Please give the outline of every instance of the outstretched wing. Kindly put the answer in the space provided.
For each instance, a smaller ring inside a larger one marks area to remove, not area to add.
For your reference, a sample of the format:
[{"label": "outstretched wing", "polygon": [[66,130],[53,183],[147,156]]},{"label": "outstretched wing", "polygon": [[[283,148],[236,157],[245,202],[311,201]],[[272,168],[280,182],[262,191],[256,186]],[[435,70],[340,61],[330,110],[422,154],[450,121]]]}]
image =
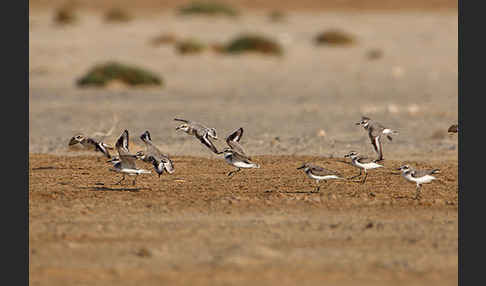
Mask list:
[{"label": "outstretched wing", "polygon": [[205,135],[200,137],[198,135],[198,138],[201,142],[202,143],[215,153],[217,154],[221,154],[223,152],[218,151],[216,147],[214,145],[209,139],[206,133]]},{"label": "outstretched wing", "polygon": [[246,154],[243,148],[239,142],[243,134],[243,130],[242,126],[231,133],[226,139],[226,141],[229,147],[235,151],[239,153],[244,155]]},{"label": "outstretched wing", "polygon": [[239,142],[243,134],[243,128],[241,127],[234,131],[226,138],[226,142],[232,141],[237,142]]},{"label": "outstretched wing", "polygon": [[176,118],[173,119],[176,121],[180,121],[186,123],[190,123],[190,121],[188,120]]},{"label": "outstretched wing", "polygon": [[115,145],[116,148],[120,156],[129,154],[129,135],[128,130],[124,130],[124,131],[117,141]]}]

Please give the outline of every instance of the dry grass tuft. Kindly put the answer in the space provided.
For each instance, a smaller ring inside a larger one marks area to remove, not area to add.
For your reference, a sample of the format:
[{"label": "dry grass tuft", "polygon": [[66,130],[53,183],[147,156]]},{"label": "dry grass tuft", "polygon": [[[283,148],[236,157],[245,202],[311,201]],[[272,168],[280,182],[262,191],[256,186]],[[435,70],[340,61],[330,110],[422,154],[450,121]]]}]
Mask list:
[{"label": "dry grass tuft", "polygon": [[319,33],[315,38],[315,43],[318,45],[328,45],[333,46],[350,45],[355,43],[356,41],[354,37],[354,36],[340,30],[334,29],[330,30],[329,30]]},{"label": "dry grass tuft", "polygon": [[162,79],[157,75],[151,72],[141,68],[122,64],[115,62],[108,62],[108,63],[96,65],[84,76],[77,81],[77,86],[99,86],[97,87],[105,86],[113,81],[118,81],[131,86],[150,85],[162,85],[163,83]]}]

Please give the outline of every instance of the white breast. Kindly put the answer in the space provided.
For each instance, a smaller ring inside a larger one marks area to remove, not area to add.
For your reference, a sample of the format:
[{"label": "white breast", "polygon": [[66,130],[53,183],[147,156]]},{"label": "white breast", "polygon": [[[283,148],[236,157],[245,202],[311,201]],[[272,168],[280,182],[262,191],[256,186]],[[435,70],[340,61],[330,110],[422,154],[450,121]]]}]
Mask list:
[{"label": "white breast", "polygon": [[407,175],[403,175],[407,180],[418,183],[418,184],[429,183],[435,179],[436,179],[435,177],[430,175],[426,175],[422,177],[416,178],[413,177],[409,174],[405,174]]},{"label": "white breast", "polygon": [[318,176],[311,173],[308,173],[308,176],[313,179],[318,180],[322,180],[335,179],[339,179],[339,177],[335,175]]},{"label": "white breast", "polygon": [[361,163],[356,160],[352,162],[357,166],[357,167],[365,169],[372,169],[376,168],[383,167],[383,166],[373,162],[365,163]]}]

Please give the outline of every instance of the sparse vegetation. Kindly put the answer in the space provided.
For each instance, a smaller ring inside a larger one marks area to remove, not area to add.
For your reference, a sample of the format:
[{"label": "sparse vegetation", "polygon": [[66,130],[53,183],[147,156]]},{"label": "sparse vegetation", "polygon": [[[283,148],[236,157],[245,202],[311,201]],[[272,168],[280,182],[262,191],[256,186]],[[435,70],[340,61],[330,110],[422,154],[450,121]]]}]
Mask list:
[{"label": "sparse vegetation", "polygon": [[380,49],[372,49],[368,51],[367,50],[366,57],[370,60],[374,60],[379,59],[383,57],[383,51]]},{"label": "sparse vegetation", "polygon": [[184,40],[176,42],[176,46],[175,46],[178,52],[182,54],[194,53],[198,53],[203,51],[206,47],[206,45],[195,39],[186,39],[188,40]]},{"label": "sparse vegetation", "polygon": [[174,43],[177,41],[177,37],[173,34],[167,33],[166,34],[162,34],[150,40],[150,43],[154,46],[158,46],[164,44],[169,44]]},{"label": "sparse vegetation", "polygon": [[133,19],[134,18],[130,15],[124,10],[120,8],[116,7],[106,11],[106,12],[104,16],[105,21],[110,22],[127,22]]},{"label": "sparse vegetation", "polygon": [[332,29],[318,34],[315,38],[315,43],[318,45],[329,45],[333,46],[344,45],[350,45],[355,43],[355,38],[351,35],[340,30],[334,29]]},{"label": "sparse vegetation", "polygon": [[162,85],[163,81],[160,77],[151,72],[138,67],[130,66],[114,62],[108,62],[108,63],[96,65],[84,76],[77,81],[77,85],[82,86],[104,86],[111,81],[115,80],[123,82],[125,84],[134,86],[145,85]]},{"label": "sparse vegetation", "polygon": [[54,22],[59,25],[62,25],[71,24],[75,23],[78,19],[76,12],[75,5],[74,3],[68,2],[68,3],[58,8],[55,12],[54,18]]},{"label": "sparse vegetation", "polygon": [[268,16],[271,21],[274,22],[281,22],[285,20],[286,18],[286,14],[283,12],[279,10],[274,10],[270,12]]},{"label": "sparse vegetation", "polygon": [[279,43],[273,40],[261,35],[251,34],[244,34],[237,37],[224,46],[222,50],[223,52],[233,54],[237,53],[252,52],[257,52],[265,54],[274,55],[279,55],[283,54],[283,50]]},{"label": "sparse vegetation", "polygon": [[239,14],[238,10],[226,4],[218,2],[206,1],[195,1],[179,8],[179,13],[182,15],[213,15],[211,16],[222,15],[229,16],[233,17]]}]

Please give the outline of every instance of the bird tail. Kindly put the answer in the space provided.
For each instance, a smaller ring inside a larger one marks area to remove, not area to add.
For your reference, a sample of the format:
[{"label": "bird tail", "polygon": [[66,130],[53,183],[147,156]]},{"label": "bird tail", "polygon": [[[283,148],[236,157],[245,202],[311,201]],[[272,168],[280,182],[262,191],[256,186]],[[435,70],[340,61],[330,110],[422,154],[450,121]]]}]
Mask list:
[{"label": "bird tail", "polygon": [[435,174],[440,173],[440,169],[433,169],[431,172],[431,174]]}]

